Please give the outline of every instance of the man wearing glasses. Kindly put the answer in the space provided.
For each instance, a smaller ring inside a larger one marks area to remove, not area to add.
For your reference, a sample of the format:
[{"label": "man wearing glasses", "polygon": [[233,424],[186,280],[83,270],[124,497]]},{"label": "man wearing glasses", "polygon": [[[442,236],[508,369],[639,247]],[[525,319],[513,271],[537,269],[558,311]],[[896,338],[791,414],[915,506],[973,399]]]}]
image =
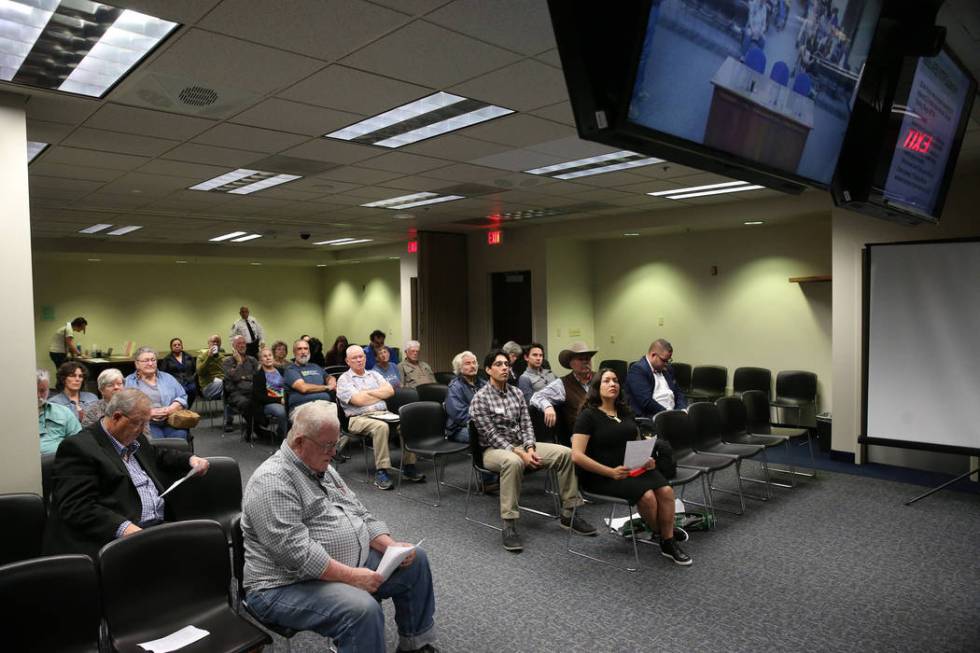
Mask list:
[{"label": "man wearing glasses", "polygon": [[676,381],[670,365],[673,352],[672,346],[666,339],[656,339],[650,346],[646,355],[630,365],[626,384],[629,392],[630,405],[635,416],[651,418],[662,410],[687,409],[687,401]]}]

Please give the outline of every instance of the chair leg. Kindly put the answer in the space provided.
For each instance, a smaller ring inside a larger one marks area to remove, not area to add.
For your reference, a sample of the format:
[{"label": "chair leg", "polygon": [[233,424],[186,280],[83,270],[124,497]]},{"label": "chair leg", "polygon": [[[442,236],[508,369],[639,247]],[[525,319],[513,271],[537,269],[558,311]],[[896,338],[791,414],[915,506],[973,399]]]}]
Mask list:
[{"label": "chair leg", "polygon": [[469,517],[470,500],[473,488],[479,481],[477,474],[476,466],[471,465],[469,482],[468,484],[464,515],[465,520],[479,524],[497,531],[502,531],[501,527],[473,518]]},{"label": "chair leg", "polygon": [[[573,533],[572,529],[568,529],[566,540],[566,551],[571,554],[575,555],[626,571],[631,572],[639,571],[641,567],[639,562],[637,542],[635,530],[631,528],[631,538],[633,551],[634,563],[634,567],[621,567],[610,562],[583,552],[572,549],[571,544]],[[612,504],[610,514],[610,523],[611,523],[615,512],[616,504]],[[571,519],[574,521],[577,512],[578,506],[573,506],[572,510]],[[633,508],[632,504],[628,504],[628,514],[631,518],[633,514]]]}]

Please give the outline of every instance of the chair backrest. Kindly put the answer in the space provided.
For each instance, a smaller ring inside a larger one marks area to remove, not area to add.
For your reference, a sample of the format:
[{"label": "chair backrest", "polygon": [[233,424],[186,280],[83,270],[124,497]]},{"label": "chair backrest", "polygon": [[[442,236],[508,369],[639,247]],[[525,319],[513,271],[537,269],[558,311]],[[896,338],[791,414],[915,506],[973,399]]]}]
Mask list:
[{"label": "chair backrest", "polygon": [[776,388],[776,397],[805,401],[815,401],[817,392],[817,376],[813,372],[794,370],[784,370],[777,373]]},{"label": "chair backrest", "polygon": [[49,504],[51,492],[53,491],[53,470],[56,453],[41,454],[42,493],[45,507]]},{"label": "chair backrest", "polygon": [[720,412],[714,403],[706,402],[698,402],[688,406],[688,411],[693,427],[694,435],[693,448],[698,451],[706,450],[722,442],[723,425]]},{"label": "chair backrest", "polygon": [[768,398],[761,391],[755,390],[752,390],[742,393],[742,399],[746,415],[746,429],[753,433],[766,434],[771,433],[770,416],[770,406]]},{"label": "chair backrest", "polygon": [[332,365],[324,368],[325,375],[328,376],[338,377],[348,370],[350,368],[346,365]]},{"label": "chair backrest", "polygon": [[385,401],[388,411],[389,411],[397,414],[402,406],[408,404],[419,401],[419,396],[417,391],[413,388],[405,388],[399,387],[394,389],[394,395]]},{"label": "chair backrest", "polygon": [[0,522],[5,533],[0,539],[0,565],[38,557],[42,555],[42,544],[46,515],[43,497],[30,493],[13,493],[9,494],[0,494]]},{"label": "chair backrest", "polygon": [[808,96],[810,92],[812,84],[810,76],[805,72],[799,72],[794,79],[792,90],[801,95]]},{"label": "chair backrest", "polygon": [[479,438],[479,434],[475,423],[471,420],[468,425],[469,435],[469,444],[472,461],[473,466],[483,470],[483,454],[484,448],[480,445]]},{"label": "chair backrest", "polygon": [[245,560],[245,556],[244,537],[241,525],[241,514],[232,521],[231,528],[232,558],[233,571],[237,587],[237,594],[239,601],[244,600],[244,580],[243,576]]},{"label": "chair backrest", "polygon": [[760,73],[764,73],[766,66],[766,57],[763,51],[759,48],[753,45],[747,52],[745,56],[744,63],[750,68]]},{"label": "chair backrest", "polygon": [[723,440],[727,436],[735,435],[746,431],[747,427],[747,423],[746,408],[742,398],[737,396],[721,397],[715,403],[719,411],[722,423]]},{"label": "chair backrest", "polygon": [[430,383],[417,386],[418,401],[435,401],[439,403],[444,403],[448,394],[448,386],[441,383]]},{"label": "chair backrest", "polygon": [[241,473],[237,462],[228,456],[208,457],[209,469],[205,475],[191,478],[166,497],[166,504],[174,519],[179,521],[205,519],[212,519],[228,527],[234,515],[241,512],[242,490]]},{"label": "chair backrest", "polygon": [[776,61],[774,64],[770,73],[770,78],[774,81],[783,86],[787,86],[789,77],[789,69],[786,63],[782,61]]},{"label": "chair backrest", "polygon": [[185,438],[173,437],[171,438],[149,438],[150,444],[157,448],[163,449],[164,448],[188,453],[192,453],[191,445]]},{"label": "chair backrest", "polygon": [[686,392],[691,389],[692,375],[692,366],[689,364],[681,362],[671,362],[670,368],[674,374],[675,380],[682,391]]},{"label": "chair backrest", "polygon": [[86,555],[61,555],[21,561],[0,567],[0,603],[4,624],[4,648],[9,651],[61,651],[98,653],[99,649],[99,633],[102,611],[97,577],[93,561]]},{"label": "chair backrest", "polygon": [[675,457],[679,457],[692,451],[694,435],[693,425],[687,412],[680,410],[671,410],[658,413],[654,418],[654,430],[657,435],[666,439],[672,447]]},{"label": "chair backrest", "polygon": [[448,385],[456,375],[452,372],[441,371],[443,372],[434,372],[434,376],[437,383]]},{"label": "chair backrest", "polygon": [[441,403],[432,401],[417,401],[401,407],[399,411],[400,421],[399,430],[404,443],[411,445],[433,437],[444,438],[446,415]]},{"label": "chair backrest", "polygon": [[733,380],[733,392],[739,394],[748,390],[758,390],[762,391],[766,394],[767,398],[771,396],[772,380],[772,375],[770,369],[755,367],[739,367],[734,371]]},{"label": "chair backrest", "polygon": [[[560,443],[565,436],[563,429],[564,420],[558,419],[554,425],[550,427],[545,424],[543,412],[535,406],[529,404],[528,409],[536,441],[547,442]],[[566,437],[570,439],[570,433]]]},{"label": "chair backrest", "polygon": [[191,624],[201,615],[230,604],[230,573],[227,544],[221,525],[209,519],[162,524],[113,541],[103,547],[98,556],[99,575],[105,615],[111,639],[116,640],[156,630],[175,623]]},{"label": "chair backrest", "polygon": [[724,395],[727,384],[727,368],[722,366],[706,365],[694,367],[692,374],[692,389],[701,390],[716,393]]},{"label": "chair backrest", "polygon": [[608,359],[600,362],[598,369],[609,368],[615,371],[621,387],[625,387],[628,371],[628,362],[624,360],[614,359]]}]

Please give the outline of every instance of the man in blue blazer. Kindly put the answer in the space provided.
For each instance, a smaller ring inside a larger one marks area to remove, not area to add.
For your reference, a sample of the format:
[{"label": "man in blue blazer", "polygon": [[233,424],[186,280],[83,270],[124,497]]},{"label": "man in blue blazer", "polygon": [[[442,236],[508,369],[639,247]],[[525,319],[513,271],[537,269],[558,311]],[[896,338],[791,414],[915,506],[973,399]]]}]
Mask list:
[{"label": "man in blue blazer", "polygon": [[664,339],[658,339],[651,344],[647,353],[644,357],[630,365],[627,380],[631,408],[637,417],[652,417],[661,411],[675,409],[687,409],[687,402],[674,377],[670,364],[673,351],[672,345]]}]

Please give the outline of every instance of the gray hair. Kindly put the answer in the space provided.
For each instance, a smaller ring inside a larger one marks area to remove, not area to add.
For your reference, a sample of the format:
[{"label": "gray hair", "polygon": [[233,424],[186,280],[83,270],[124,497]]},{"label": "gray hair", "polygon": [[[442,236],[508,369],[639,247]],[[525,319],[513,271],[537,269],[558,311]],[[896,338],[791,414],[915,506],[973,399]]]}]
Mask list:
[{"label": "gray hair", "polygon": [[298,437],[307,437],[316,432],[326,424],[339,432],[340,427],[336,404],[323,400],[316,400],[301,405],[291,412],[292,426],[287,435],[287,446],[293,446]]},{"label": "gray hair", "polygon": [[514,341],[508,341],[500,348],[504,353],[509,355],[512,354],[519,355],[523,354],[523,348],[519,344]]},{"label": "gray hair", "polygon": [[345,356],[349,356],[353,353],[359,352],[364,354],[364,349],[360,345],[355,344],[349,345],[345,351]]},{"label": "gray hair", "polygon": [[455,356],[452,360],[452,364],[453,370],[456,375],[460,374],[463,361],[464,357],[471,357],[478,361],[476,356],[472,351],[464,350]]},{"label": "gray hair", "polygon": [[123,375],[120,370],[113,368],[107,368],[100,373],[97,378],[97,386],[100,391],[105,387],[110,385],[117,380],[123,380]]},{"label": "gray hair", "polygon": [[404,348],[406,350],[416,348],[420,349],[422,344],[417,340],[409,340],[405,343]]},{"label": "gray hair", "polygon": [[673,348],[670,342],[665,339],[661,338],[651,343],[649,348],[648,353],[653,351],[658,348],[664,351],[669,352],[673,352]]},{"label": "gray hair", "polygon": [[152,353],[156,358],[157,353],[155,349],[151,347],[147,346],[143,346],[138,348],[134,355],[134,360],[138,360],[141,355],[147,353]]},{"label": "gray hair", "polygon": [[41,383],[42,381],[47,382],[50,386],[50,377],[49,372],[45,369],[40,369],[40,368],[36,370],[36,379],[37,383]]},{"label": "gray hair", "polygon": [[112,396],[105,408],[105,415],[110,416],[116,412],[129,416],[142,406],[150,407],[150,399],[142,392],[134,388],[124,388]]},{"label": "gray hair", "polygon": [[231,342],[234,343],[238,340],[243,340],[244,342],[245,338],[242,334],[237,334],[231,338]]}]

